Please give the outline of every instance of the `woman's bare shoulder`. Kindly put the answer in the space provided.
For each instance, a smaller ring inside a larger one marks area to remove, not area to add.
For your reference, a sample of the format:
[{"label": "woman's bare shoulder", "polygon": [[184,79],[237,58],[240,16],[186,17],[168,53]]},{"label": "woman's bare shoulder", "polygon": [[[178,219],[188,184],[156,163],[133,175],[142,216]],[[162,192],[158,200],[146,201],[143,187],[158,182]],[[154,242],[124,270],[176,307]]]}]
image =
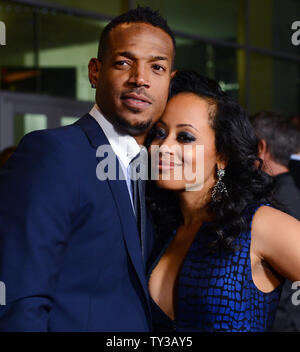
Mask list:
[{"label": "woman's bare shoulder", "polygon": [[273,207],[264,205],[264,206],[259,207],[253,217],[252,224],[252,232],[260,234],[277,233],[284,229],[292,228],[296,227],[296,228],[300,226],[300,222],[295,218],[284,212],[277,209]]},{"label": "woman's bare shoulder", "polygon": [[266,261],[276,269],[278,273],[291,280],[300,278],[300,221],[293,217],[279,210],[269,206],[261,206],[254,215],[251,230],[251,235],[254,253],[260,258]]}]

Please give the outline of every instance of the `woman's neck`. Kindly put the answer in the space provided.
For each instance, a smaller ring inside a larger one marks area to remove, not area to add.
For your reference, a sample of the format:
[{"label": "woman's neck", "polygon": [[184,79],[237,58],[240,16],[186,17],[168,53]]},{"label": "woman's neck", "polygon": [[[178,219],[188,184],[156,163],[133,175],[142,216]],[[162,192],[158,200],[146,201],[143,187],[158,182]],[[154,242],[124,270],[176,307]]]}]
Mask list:
[{"label": "woman's neck", "polygon": [[202,225],[201,224],[206,221],[210,221],[213,219],[213,215],[211,213],[208,209],[208,205],[210,198],[201,191],[183,191],[178,194],[179,203],[183,217],[184,223],[183,227],[190,227]]}]

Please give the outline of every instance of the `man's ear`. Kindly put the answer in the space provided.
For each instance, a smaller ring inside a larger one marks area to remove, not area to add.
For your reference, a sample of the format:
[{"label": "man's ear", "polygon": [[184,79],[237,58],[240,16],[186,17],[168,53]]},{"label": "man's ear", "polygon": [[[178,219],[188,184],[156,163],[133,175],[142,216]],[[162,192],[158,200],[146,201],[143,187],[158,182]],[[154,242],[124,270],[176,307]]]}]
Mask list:
[{"label": "man's ear", "polygon": [[260,141],[259,139],[258,148],[258,153],[259,157],[263,160],[265,160],[265,157],[268,151],[268,147],[266,141],[267,140],[262,139]]},{"label": "man's ear", "polygon": [[101,69],[102,63],[96,58],[92,58],[89,63],[88,65],[89,75],[89,80],[93,88],[96,88],[98,83]]},{"label": "man's ear", "polygon": [[171,79],[175,76],[178,70],[176,69],[177,70],[173,70],[171,73]]}]

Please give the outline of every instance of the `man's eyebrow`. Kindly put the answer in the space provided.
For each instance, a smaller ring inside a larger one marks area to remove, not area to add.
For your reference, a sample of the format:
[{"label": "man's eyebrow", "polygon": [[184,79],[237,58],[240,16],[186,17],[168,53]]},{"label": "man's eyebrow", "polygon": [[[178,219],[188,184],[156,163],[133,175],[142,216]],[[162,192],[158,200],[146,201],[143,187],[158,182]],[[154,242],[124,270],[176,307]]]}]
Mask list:
[{"label": "man's eyebrow", "polygon": [[163,56],[151,56],[151,61],[167,61],[168,59],[167,57]]},{"label": "man's eyebrow", "polygon": [[177,124],[176,127],[183,127],[188,126],[194,129],[199,132],[199,130],[192,125],[190,124]]},{"label": "man's eyebrow", "polygon": [[134,54],[128,51],[123,51],[125,52],[117,52],[116,51],[115,56],[123,56],[131,59],[135,59],[135,58]]},{"label": "man's eyebrow", "polygon": [[[133,53],[128,51],[123,51],[125,52],[116,52],[115,56],[121,56],[126,57],[135,61],[136,57]],[[150,56],[150,61],[167,61],[169,57],[157,55],[152,55],[154,56]]]}]

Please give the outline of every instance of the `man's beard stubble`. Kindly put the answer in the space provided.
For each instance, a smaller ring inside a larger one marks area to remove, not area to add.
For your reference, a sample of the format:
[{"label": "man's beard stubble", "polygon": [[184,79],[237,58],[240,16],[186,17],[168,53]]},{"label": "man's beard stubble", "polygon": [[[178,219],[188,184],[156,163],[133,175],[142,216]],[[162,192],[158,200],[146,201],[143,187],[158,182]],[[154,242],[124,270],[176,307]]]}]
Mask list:
[{"label": "man's beard stubble", "polygon": [[[115,119],[116,123],[125,133],[130,135],[133,136],[140,136],[144,134],[148,131],[151,126],[152,121],[152,117],[149,117],[148,121],[140,122],[133,125],[127,120],[121,116],[119,115],[115,115]],[[128,93],[134,93],[138,95],[142,95],[148,99],[152,103],[150,104],[154,103],[155,99],[147,93],[143,87],[134,87],[136,88],[131,88],[126,91],[122,92],[122,96],[126,95]],[[136,112],[133,108],[131,111],[136,114],[140,113],[139,112],[138,109]]]},{"label": "man's beard stubble", "polygon": [[[143,122],[139,122],[134,124],[132,124],[125,118],[120,115],[116,114],[110,115],[108,112],[107,114],[102,110],[105,116],[121,134],[127,134],[131,136],[140,136],[144,135],[149,131],[152,124],[153,119],[151,115],[148,120]],[[152,103],[156,100],[145,92],[144,88],[140,87],[141,88],[129,89],[121,94],[131,93],[135,93],[139,95],[142,94],[148,98],[149,98]],[[96,91],[96,100],[99,108],[104,106],[101,104],[100,91]],[[138,115],[139,111],[130,110]]]},{"label": "man's beard stubble", "polygon": [[124,118],[118,115],[115,115],[113,119],[115,127],[120,130],[121,133],[128,134],[132,136],[140,136],[146,133],[149,129],[151,125],[152,119],[151,117],[148,121],[144,122],[137,123],[133,125]]}]

